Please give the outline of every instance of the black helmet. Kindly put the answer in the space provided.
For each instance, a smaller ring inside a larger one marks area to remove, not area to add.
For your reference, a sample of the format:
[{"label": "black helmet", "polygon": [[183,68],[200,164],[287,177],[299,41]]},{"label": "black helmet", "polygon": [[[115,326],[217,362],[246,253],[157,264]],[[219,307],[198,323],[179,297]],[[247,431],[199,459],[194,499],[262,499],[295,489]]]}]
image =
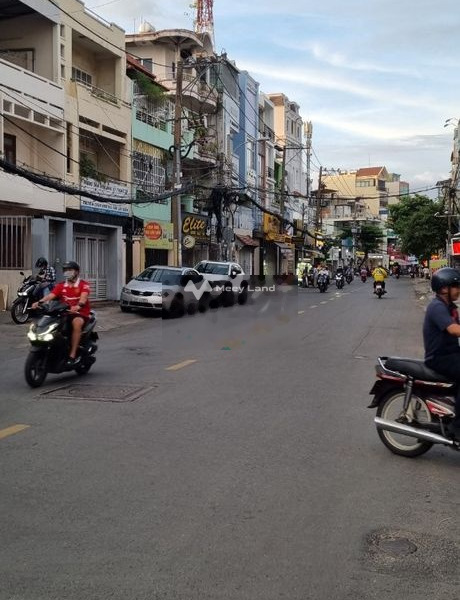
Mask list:
[{"label": "black helmet", "polygon": [[77,262],[72,261],[68,261],[68,262],[63,263],[62,267],[63,271],[68,270],[73,270],[80,271],[80,267]]},{"label": "black helmet", "polygon": [[456,269],[448,267],[440,269],[434,273],[431,279],[431,287],[434,292],[438,292],[441,288],[454,286],[456,287],[460,286],[460,272]]},{"label": "black helmet", "polygon": [[47,267],[48,263],[48,262],[45,257],[42,257],[38,258],[35,264],[35,267],[38,268],[43,268]]}]

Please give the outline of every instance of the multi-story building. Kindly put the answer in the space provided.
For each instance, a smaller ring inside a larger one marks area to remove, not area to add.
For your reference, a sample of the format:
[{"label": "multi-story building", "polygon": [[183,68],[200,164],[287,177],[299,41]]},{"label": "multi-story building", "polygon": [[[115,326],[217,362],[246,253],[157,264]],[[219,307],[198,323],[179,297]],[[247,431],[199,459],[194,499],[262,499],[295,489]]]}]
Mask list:
[{"label": "multi-story building", "polygon": [[164,87],[158,84],[153,73],[135,59],[128,55],[127,60],[128,75],[133,82],[132,135],[132,168],[133,194],[137,200],[132,213],[143,221],[143,235],[135,239],[133,244],[134,264],[138,252],[139,269],[155,264],[167,265],[169,256],[173,249],[173,235],[171,217],[171,203],[169,198],[164,196],[166,189],[171,189],[172,158],[168,151],[174,145],[173,124],[174,106]]},{"label": "multi-story building", "polygon": [[[279,191],[280,211],[286,222],[301,222],[305,211],[304,203],[306,203],[306,178],[303,166],[303,155],[306,147],[303,143],[303,124],[299,105],[282,93],[268,94],[269,99],[273,102],[275,122],[274,126],[276,142],[275,148],[279,151],[276,162],[279,174],[277,178]],[[289,238],[274,240],[277,247],[277,273],[294,273],[296,257],[301,251],[302,247],[300,240],[297,249],[291,237],[298,232],[283,222],[280,228],[281,235],[287,234]]]},{"label": "multi-story building", "polygon": [[[14,290],[19,280],[18,270],[31,271],[37,256],[45,256],[57,269],[65,260],[74,259],[80,262],[83,276],[92,283],[92,298],[117,298],[122,281],[123,256],[122,229],[130,221],[130,205],[108,204],[108,196],[121,201],[130,198],[130,108],[125,71],[124,34],[119,28],[94,17],[79,0],[63,0],[59,8],[52,2],[31,5],[17,1],[9,4],[10,19],[0,22],[0,92],[2,108],[0,139],[4,171],[0,173],[0,246],[0,281]],[[92,198],[79,194],[79,189],[86,191]],[[31,183],[32,173],[40,176]]]},{"label": "multi-story building", "polygon": [[387,237],[388,231],[387,227],[388,205],[393,202],[397,202],[400,196],[409,193],[409,184],[400,180],[400,175],[388,172],[384,166],[370,167],[349,171],[329,171],[324,173],[322,179],[322,186],[328,191],[323,194],[322,202],[321,219],[323,230],[327,235],[337,235],[345,228],[353,225],[359,228],[360,224],[370,223],[377,224],[381,227],[384,234],[381,244],[382,248],[386,247],[388,241]]},{"label": "multi-story building", "polygon": [[[138,33],[126,35],[126,48],[143,66],[154,74],[158,83],[164,86],[175,103],[175,142],[171,150],[174,156],[172,178],[175,186],[180,187],[190,182],[199,183],[203,186],[203,192],[185,194],[171,199],[171,212],[174,231],[174,250],[170,253],[169,264],[181,263],[190,267],[202,259],[208,258],[211,241],[211,230],[206,209],[211,186],[215,180],[215,171],[220,140],[217,137],[217,120],[216,113],[218,93],[212,67],[216,60],[211,37],[207,33],[199,34],[189,30],[177,29],[156,31],[147,23],[142,23]],[[183,236],[187,236],[187,245],[183,246],[181,242]]]}]

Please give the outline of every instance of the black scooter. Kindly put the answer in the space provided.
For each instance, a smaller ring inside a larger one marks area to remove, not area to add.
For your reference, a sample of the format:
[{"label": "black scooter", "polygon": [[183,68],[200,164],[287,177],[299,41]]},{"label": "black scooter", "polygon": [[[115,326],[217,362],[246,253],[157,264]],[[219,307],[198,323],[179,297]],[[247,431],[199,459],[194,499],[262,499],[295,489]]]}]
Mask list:
[{"label": "black scooter", "polygon": [[22,284],[17,291],[17,297],[13,302],[10,310],[13,321],[18,324],[23,324],[27,322],[30,317],[37,313],[30,308],[32,304],[40,299],[40,284],[43,282],[38,278],[31,275],[27,276],[21,270],[20,274],[24,277]]},{"label": "black scooter", "polygon": [[72,369],[66,365],[69,356],[71,332],[71,323],[67,317],[69,306],[63,303],[54,300],[37,309],[42,315],[36,323],[32,323],[27,336],[32,346],[27,357],[25,365],[25,378],[28,384],[33,388],[41,386],[49,373],[59,373],[74,370],[80,375],[86,374],[96,360],[95,354],[97,347],[98,334],[94,330],[96,323],[96,316],[94,312],[90,312],[90,318],[83,329],[79,347],[79,361]]}]

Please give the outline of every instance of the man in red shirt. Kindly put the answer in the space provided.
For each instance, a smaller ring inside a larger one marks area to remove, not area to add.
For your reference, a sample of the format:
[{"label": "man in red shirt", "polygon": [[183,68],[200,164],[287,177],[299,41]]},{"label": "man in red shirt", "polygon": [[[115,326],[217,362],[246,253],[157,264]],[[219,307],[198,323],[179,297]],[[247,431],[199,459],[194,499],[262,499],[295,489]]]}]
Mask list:
[{"label": "man in red shirt", "polygon": [[89,300],[90,288],[89,283],[79,278],[80,268],[77,262],[71,261],[62,265],[65,281],[57,284],[50,293],[43,297],[40,301],[33,304],[31,308],[37,308],[38,305],[56,299],[69,305],[69,316],[72,325],[71,346],[67,365],[72,368],[79,362],[79,358],[77,354],[83,327],[90,314],[90,307]]}]

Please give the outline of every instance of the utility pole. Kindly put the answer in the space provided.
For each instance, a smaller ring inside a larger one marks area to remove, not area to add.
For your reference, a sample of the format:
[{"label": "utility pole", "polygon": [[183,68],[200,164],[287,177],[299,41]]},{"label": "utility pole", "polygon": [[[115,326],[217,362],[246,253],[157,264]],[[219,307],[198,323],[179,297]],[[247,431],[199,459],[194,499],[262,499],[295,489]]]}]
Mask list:
[{"label": "utility pole", "polygon": [[316,199],[316,206],[315,225],[315,229],[317,233],[319,231],[322,224],[321,211],[322,189],[322,166],[320,166],[319,172],[318,187]]},{"label": "utility pole", "polygon": [[[180,56],[180,47],[178,44],[177,53],[177,60],[176,65],[177,69],[176,78],[175,108],[174,125],[174,186],[175,190],[180,189],[182,184],[181,179],[181,154],[182,132],[182,96],[183,74],[183,62]],[[174,266],[182,266],[182,227],[181,204],[181,196],[179,194],[171,198],[172,203],[171,207],[173,228],[173,242]]]},{"label": "utility pole", "polygon": [[286,172],[286,153],[287,149],[286,145],[283,145],[282,150],[282,170],[280,188],[281,186],[280,203],[280,233],[283,234],[284,232],[284,220],[285,198]]}]

